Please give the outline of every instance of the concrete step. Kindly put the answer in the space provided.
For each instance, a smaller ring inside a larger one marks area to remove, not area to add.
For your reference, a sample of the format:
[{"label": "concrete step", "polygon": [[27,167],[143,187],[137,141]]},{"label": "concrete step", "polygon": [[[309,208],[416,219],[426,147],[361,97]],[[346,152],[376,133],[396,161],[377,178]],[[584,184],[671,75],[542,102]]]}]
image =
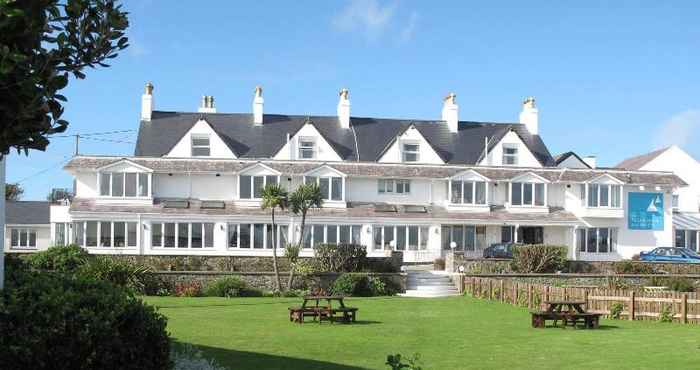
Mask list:
[{"label": "concrete step", "polygon": [[440,292],[452,292],[456,293],[458,292],[456,288],[455,287],[437,286],[419,286],[413,287],[409,286],[408,285],[407,290],[423,291]]},{"label": "concrete step", "polygon": [[412,290],[408,290],[404,293],[399,294],[399,296],[408,297],[434,298],[443,297],[455,296],[459,296],[461,294],[450,292],[436,292],[424,291]]},{"label": "concrete step", "polygon": [[438,285],[453,286],[452,282],[448,281],[409,281],[411,280],[407,281],[407,285],[426,285],[433,286]]}]

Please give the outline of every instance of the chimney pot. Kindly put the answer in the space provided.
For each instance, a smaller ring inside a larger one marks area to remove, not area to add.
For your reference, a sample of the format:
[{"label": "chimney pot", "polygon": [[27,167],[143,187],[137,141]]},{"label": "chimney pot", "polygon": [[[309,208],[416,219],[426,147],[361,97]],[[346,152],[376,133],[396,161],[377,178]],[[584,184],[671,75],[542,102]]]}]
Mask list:
[{"label": "chimney pot", "polygon": [[152,92],[154,87],[152,83],[148,82],[145,86],[145,90],[142,96],[141,119],[143,121],[151,121],[153,108],[154,108],[154,104]]},{"label": "chimney pot", "polygon": [[258,84],[255,88],[253,106],[254,124],[259,125],[263,124],[263,114],[264,100],[262,96],[263,88]]},{"label": "chimney pot", "polygon": [[202,102],[200,107],[197,112],[204,113],[216,113],[216,110],[214,106],[214,97],[205,95],[206,96],[202,96]]},{"label": "chimney pot", "polygon": [[458,106],[456,103],[456,94],[451,91],[444,99],[442,111],[442,120],[446,122],[447,125],[450,132],[454,133],[458,133]]},{"label": "chimney pot", "polygon": [[339,93],[339,101],[337,107],[337,114],[341,127],[346,128],[350,128],[350,111],[351,105],[349,99],[349,90],[346,88],[342,88]]},{"label": "chimney pot", "polygon": [[538,135],[538,120],[538,109],[535,103],[535,98],[530,96],[526,98],[523,102],[523,106],[519,118],[520,123],[525,125],[529,132],[534,135]]}]

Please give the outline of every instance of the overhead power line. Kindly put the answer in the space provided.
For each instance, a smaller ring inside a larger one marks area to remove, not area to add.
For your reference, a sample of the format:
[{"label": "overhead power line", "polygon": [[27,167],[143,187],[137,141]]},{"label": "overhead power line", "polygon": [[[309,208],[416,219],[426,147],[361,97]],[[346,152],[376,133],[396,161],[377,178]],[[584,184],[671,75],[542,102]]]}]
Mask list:
[{"label": "overhead power line", "polygon": [[33,178],[43,174],[60,166],[61,166],[67,162],[71,159],[71,156],[66,156],[62,157],[61,161],[55,163],[50,166],[31,175],[25,177],[17,181],[16,183],[22,183]]}]

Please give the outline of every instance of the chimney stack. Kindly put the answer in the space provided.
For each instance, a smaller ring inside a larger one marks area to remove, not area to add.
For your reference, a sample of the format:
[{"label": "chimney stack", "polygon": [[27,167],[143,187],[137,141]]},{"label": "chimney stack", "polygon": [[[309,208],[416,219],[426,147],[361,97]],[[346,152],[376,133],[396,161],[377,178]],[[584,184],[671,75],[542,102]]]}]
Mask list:
[{"label": "chimney stack", "polygon": [[201,105],[197,112],[204,113],[216,113],[216,110],[214,104],[214,97],[212,96],[202,96],[202,98]]},{"label": "chimney stack", "polygon": [[521,112],[519,118],[520,123],[525,125],[529,132],[534,135],[538,135],[538,109],[536,108],[535,101],[534,97],[527,97],[523,103],[523,107]]},{"label": "chimney stack", "polygon": [[141,119],[143,121],[151,121],[152,113],[154,107],[153,96],[152,94],[154,86],[151,82],[147,82],[145,86],[145,91],[142,96]]},{"label": "chimney stack", "polygon": [[456,94],[450,92],[444,99],[442,111],[442,120],[446,122],[447,125],[450,132],[454,133],[458,133],[458,106],[456,103]]},{"label": "chimney stack", "polygon": [[349,93],[348,89],[344,88],[339,91],[339,101],[337,107],[337,115],[342,128],[350,128],[350,107],[351,107],[349,99]]},{"label": "chimney stack", "polygon": [[587,165],[593,169],[595,169],[597,165],[597,157],[593,155],[590,155],[585,157],[584,156],[583,160]]},{"label": "chimney stack", "polygon": [[264,100],[262,96],[262,87],[258,85],[255,89],[255,93],[254,97],[253,106],[254,124],[259,125],[263,124],[263,108]]}]

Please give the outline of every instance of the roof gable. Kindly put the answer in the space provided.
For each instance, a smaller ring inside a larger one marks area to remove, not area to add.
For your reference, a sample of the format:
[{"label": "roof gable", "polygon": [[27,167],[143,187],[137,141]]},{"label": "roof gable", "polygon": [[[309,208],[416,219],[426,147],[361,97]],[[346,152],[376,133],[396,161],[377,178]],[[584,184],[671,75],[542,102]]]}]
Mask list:
[{"label": "roof gable", "polygon": [[205,135],[209,138],[210,152],[209,158],[224,158],[233,159],[238,158],[231,148],[213,126],[208,122],[206,118],[201,118],[195,122],[192,126],[172,147],[164,157],[192,157],[192,135]]},{"label": "roof gable", "polygon": [[298,147],[300,138],[307,137],[312,137],[316,142],[316,157],[311,160],[334,161],[342,161],[341,155],[337,152],[335,147],[318,128],[316,124],[310,120],[306,120],[304,124],[298,128],[295,132],[289,135],[290,139],[280,147],[273,156],[273,159],[282,160],[294,159],[295,160],[303,160],[299,157],[299,152]]},{"label": "roof gable", "polygon": [[533,172],[525,172],[514,177],[509,181],[514,182],[528,182],[545,183],[549,183],[551,182],[547,179]]},{"label": "roof gable", "polygon": [[398,163],[403,162],[401,145],[414,143],[419,144],[420,153],[419,160],[415,163],[438,164],[444,164],[445,162],[438,152],[422,133],[413,123],[404,127],[388,144],[375,160],[378,162],[389,163]]},{"label": "roof gable", "polygon": [[281,172],[266,165],[258,162],[252,165],[242,169],[239,171],[239,175],[281,175]]},{"label": "roof gable", "polygon": [[346,177],[346,174],[331,166],[326,164],[323,164],[304,173],[304,176],[331,176],[328,174],[331,174],[342,177]]},{"label": "roof gable", "polygon": [[554,157],[554,165],[561,168],[586,168],[591,169],[591,167],[579,156],[574,152],[570,151],[565,153],[560,154]]},{"label": "roof gable", "polygon": [[103,166],[96,169],[96,171],[103,171],[126,172],[153,172],[153,170],[143,165],[138,164],[126,158],[121,159],[113,162]]}]

